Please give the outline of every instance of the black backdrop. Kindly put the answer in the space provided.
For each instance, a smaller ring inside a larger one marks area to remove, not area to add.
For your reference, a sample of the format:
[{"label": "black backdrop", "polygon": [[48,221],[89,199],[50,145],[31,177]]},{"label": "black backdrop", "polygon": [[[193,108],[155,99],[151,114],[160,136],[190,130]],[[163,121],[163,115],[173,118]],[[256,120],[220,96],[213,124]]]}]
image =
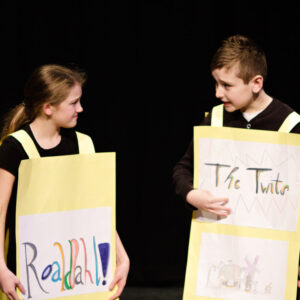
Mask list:
[{"label": "black backdrop", "polygon": [[81,66],[88,74],[88,82],[84,90],[82,102],[85,110],[79,118],[78,129],[92,136],[98,151],[117,151],[117,229],[131,259],[131,268],[128,285],[152,285],[183,284],[191,213],[185,209],[184,202],[175,195],[171,178],[173,165],[183,154],[192,136],[192,127],[200,122],[205,112],[218,102],[214,96],[214,85],[209,72],[210,59],[222,39],[237,33],[249,35],[264,48],[268,58],[269,74],[265,87],[267,93],[280,99],[299,111],[300,106],[298,97],[299,79],[299,5],[285,1],[279,5],[252,1],[187,1],[182,0],[136,1],[44,1],[36,2],[11,0],[1,4],[0,18],[2,59],[1,63],[2,79],[0,108],[1,116],[10,108],[22,101],[22,92],[25,79],[36,66],[47,63],[57,63]]}]

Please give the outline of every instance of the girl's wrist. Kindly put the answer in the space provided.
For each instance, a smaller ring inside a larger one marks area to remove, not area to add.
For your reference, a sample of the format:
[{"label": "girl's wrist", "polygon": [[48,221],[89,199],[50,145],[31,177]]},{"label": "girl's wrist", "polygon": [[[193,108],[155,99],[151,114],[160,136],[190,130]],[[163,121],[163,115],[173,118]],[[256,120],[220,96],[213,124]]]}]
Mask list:
[{"label": "girl's wrist", "polygon": [[2,271],[7,269],[7,266],[5,262],[4,261],[0,261],[0,272],[2,272]]}]

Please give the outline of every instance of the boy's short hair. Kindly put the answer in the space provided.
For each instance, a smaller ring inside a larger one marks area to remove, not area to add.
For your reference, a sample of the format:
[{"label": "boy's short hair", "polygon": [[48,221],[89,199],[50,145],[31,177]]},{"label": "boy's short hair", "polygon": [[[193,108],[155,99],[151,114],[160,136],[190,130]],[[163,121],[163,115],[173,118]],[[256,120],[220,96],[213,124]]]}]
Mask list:
[{"label": "boy's short hair", "polygon": [[220,48],[217,50],[212,59],[210,66],[211,71],[225,67],[225,68],[229,69],[238,62],[240,71],[237,75],[240,78],[247,84],[253,77],[257,75],[261,75],[265,80],[267,76],[267,64],[265,54],[264,52],[256,42],[249,38],[245,36],[239,35],[234,35],[224,40]]}]

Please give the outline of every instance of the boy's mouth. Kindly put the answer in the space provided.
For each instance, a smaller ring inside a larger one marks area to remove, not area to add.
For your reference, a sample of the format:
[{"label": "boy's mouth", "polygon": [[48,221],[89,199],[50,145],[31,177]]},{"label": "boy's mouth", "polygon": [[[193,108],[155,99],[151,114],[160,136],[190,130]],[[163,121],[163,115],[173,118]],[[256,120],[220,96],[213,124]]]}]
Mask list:
[{"label": "boy's mouth", "polygon": [[226,102],[222,101],[225,106],[227,106],[231,104],[230,102]]}]

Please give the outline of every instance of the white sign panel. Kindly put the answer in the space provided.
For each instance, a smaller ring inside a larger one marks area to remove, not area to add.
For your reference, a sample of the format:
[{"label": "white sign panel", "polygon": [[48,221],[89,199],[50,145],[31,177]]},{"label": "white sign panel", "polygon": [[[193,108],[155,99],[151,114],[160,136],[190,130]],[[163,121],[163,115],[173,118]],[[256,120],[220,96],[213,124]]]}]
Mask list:
[{"label": "white sign panel", "polygon": [[232,236],[209,233],[202,233],[201,238],[201,247],[197,278],[196,295],[225,299],[236,300],[280,300],[284,299],[285,292],[288,248],[288,242],[273,240]]},{"label": "white sign panel", "polygon": [[278,144],[259,143],[231,140],[200,138],[199,155],[200,160],[199,171],[199,188],[210,191],[213,195],[220,196],[229,198],[228,206],[232,209],[232,213],[226,218],[220,219],[209,213],[198,213],[198,220],[217,222],[225,224],[263,228],[296,232],[299,201],[300,183],[300,147]]},{"label": "white sign panel", "polygon": [[79,294],[83,294],[106,291],[112,279],[111,238],[112,234],[112,213],[110,207],[102,207],[100,208],[86,209],[70,211],[23,216],[19,220],[19,226],[21,274],[21,282],[25,285],[26,293],[25,299],[45,299]]}]

